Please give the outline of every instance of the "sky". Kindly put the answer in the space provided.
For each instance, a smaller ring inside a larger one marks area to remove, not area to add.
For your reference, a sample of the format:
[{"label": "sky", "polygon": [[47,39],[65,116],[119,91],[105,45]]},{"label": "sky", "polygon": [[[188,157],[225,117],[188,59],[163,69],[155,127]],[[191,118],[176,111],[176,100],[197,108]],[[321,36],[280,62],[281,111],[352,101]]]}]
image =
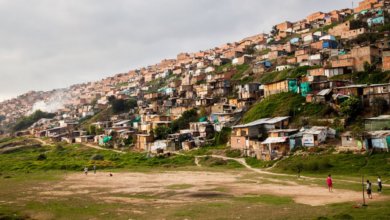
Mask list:
[{"label": "sky", "polygon": [[175,58],[179,52],[194,52],[207,49],[263,32],[269,32],[272,26],[285,20],[294,21],[300,20],[312,12],[321,11],[326,12],[331,10],[352,7],[352,1],[357,5],[357,0],[209,0],[33,0],[0,0],[0,102],[32,90],[43,91],[67,87],[73,84],[94,81],[133,69],[157,63],[164,58]]}]

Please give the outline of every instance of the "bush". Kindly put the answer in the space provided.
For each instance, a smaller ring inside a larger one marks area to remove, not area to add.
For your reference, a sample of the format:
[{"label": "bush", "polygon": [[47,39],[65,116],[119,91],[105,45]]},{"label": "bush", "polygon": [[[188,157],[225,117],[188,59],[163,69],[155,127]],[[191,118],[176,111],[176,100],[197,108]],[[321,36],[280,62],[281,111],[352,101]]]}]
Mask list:
[{"label": "bush", "polygon": [[214,145],[218,146],[219,145],[225,145],[229,140],[231,133],[231,128],[225,127],[219,132],[216,132],[214,138]]},{"label": "bush", "polygon": [[39,120],[43,118],[51,118],[55,117],[55,114],[45,112],[38,110],[32,114],[28,116],[22,118],[18,120],[11,130],[16,131],[18,131],[26,129],[32,125]]},{"label": "bush", "polygon": [[173,121],[172,126],[172,132],[177,132],[178,130],[187,129],[189,128],[189,123],[192,122],[196,122],[198,119],[198,114],[196,109],[192,109],[184,112],[183,112],[182,116],[177,119]]},{"label": "bush", "polygon": [[350,98],[345,101],[341,104],[340,112],[349,119],[355,118],[360,112],[362,109],[362,104],[360,99],[356,97],[352,96]]},{"label": "bush", "polygon": [[225,153],[227,157],[231,157],[236,158],[241,156],[241,151],[237,149],[227,149]]},{"label": "bush", "polygon": [[164,126],[159,126],[155,129],[154,130],[154,136],[155,136],[157,140],[163,140],[167,138],[169,134],[173,133],[172,132],[172,129],[170,127]]},{"label": "bush", "polygon": [[134,109],[136,106],[137,108],[137,101],[134,99],[122,100],[124,99],[116,99],[115,96],[111,96],[108,100],[111,105],[113,113],[118,113],[127,112],[131,109]]},{"label": "bush", "polygon": [[42,161],[47,159],[47,156],[44,154],[39,154],[37,158],[38,161]]},{"label": "bush", "polygon": [[95,155],[91,156],[91,160],[102,160],[100,161],[104,160],[104,156],[99,154],[93,154]]}]

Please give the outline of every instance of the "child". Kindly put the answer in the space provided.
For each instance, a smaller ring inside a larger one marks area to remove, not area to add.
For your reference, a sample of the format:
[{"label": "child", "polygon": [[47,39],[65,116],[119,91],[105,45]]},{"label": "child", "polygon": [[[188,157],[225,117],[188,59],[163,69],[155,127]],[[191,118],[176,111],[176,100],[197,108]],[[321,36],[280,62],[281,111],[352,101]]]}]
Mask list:
[{"label": "child", "polygon": [[329,192],[332,192],[333,190],[333,182],[330,174],[329,174],[326,181],[327,181],[328,188]]},{"label": "child", "polygon": [[372,199],[372,186],[370,181],[368,179],[366,185],[367,194],[369,199]]},{"label": "child", "polygon": [[382,183],[381,178],[379,175],[377,180],[378,186],[378,192],[380,192],[381,194],[382,190]]}]

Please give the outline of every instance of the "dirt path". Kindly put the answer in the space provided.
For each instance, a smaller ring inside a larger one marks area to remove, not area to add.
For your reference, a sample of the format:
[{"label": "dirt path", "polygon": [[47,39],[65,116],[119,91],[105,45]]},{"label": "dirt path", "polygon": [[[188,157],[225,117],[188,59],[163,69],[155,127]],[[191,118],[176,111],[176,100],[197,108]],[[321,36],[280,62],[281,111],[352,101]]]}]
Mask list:
[{"label": "dirt path", "polygon": [[194,163],[195,161],[196,166],[201,167],[201,165],[199,161],[199,157],[195,157]]},{"label": "dirt path", "polygon": [[39,142],[43,145],[50,146],[52,146],[52,144],[47,142],[48,141],[43,140],[39,138],[31,138],[34,140]]},{"label": "dirt path", "polygon": [[[296,175],[287,174],[271,172],[272,171],[267,171],[263,169],[260,169],[254,168],[247,164],[244,158],[234,158],[218,155],[207,155],[215,158],[219,158],[225,160],[233,160],[239,163],[249,170],[260,174],[264,174],[277,176],[296,177]],[[300,175],[300,178],[304,180],[304,179],[309,180],[324,180],[320,178],[310,177]],[[337,179],[337,181],[345,182],[350,183],[360,184],[361,183],[360,181],[356,181],[341,179]],[[383,186],[390,187],[390,184],[383,184]],[[196,156],[196,158],[207,157],[205,156]],[[198,159],[198,164],[200,165]]]},{"label": "dirt path", "polygon": [[96,149],[101,150],[113,151],[114,152],[123,154],[125,153],[127,153],[119,150],[105,148],[95,145],[88,143],[82,143],[82,145],[87,146],[87,147]]}]

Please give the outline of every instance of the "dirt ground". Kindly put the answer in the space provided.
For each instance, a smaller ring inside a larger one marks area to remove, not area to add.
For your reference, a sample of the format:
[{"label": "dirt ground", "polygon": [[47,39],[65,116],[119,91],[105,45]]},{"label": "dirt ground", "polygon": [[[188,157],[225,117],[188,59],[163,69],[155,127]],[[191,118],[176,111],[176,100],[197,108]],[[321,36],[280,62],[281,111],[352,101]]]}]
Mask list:
[{"label": "dirt ground", "polygon": [[[108,173],[100,172],[96,174],[90,173],[87,175],[81,174],[71,174],[66,176],[64,180],[53,185],[48,186],[40,192],[42,198],[46,197],[67,196],[80,196],[87,195],[99,200],[107,202],[144,203],[184,203],[208,200],[212,199],[216,200],[228,197],[232,197],[248,195],[273,195],[290,197],[297,203],[313,206],[318,206],[336,203],[351,202],[361,202],[362,193],[348,190],[336,189],[330,193],[325,186],[311,185],[302,185],[291,181],[275,180],[271,178],[257,177],[252,179],[244,178],[245,172],[237,173],[231,172],[200,172],[180,171],[174,172],[170,172],[152,173],[126,173],[128,172],[114,173],[111,178]],[[375,195],[376,201],[385,199],[385,196]]]}]

